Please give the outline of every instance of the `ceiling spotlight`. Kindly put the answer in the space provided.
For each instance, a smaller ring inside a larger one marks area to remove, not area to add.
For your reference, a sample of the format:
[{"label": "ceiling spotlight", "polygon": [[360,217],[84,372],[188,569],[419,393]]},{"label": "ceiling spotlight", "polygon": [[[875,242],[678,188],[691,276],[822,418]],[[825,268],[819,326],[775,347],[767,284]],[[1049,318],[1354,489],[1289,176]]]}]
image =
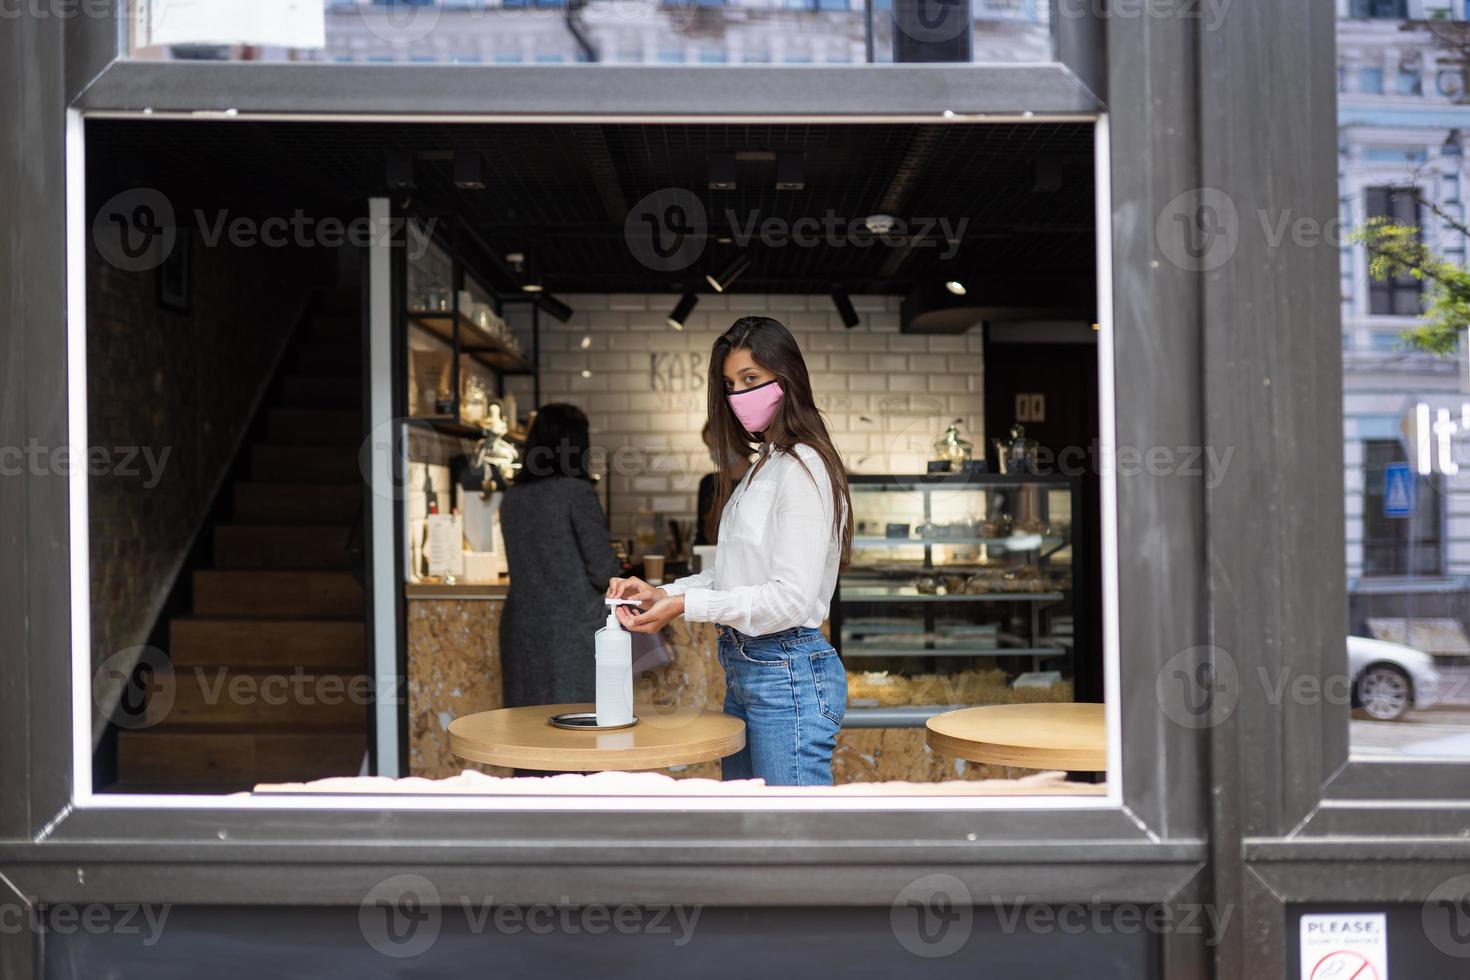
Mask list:
[{"label": "ceiling spotlight", "polygon": [[526,293],[542,293],[545,287],[538,277],[530,273],[521,285],[521,290]]},{"label": "ceiling spotlight", "polygon": [[584,335],[580,342],[580,348],[584,350],[589,349],[592,343],[592,339],[590,335]]},{"label": "ceiling spotlight", "polygon": [[895,224],[895,219],[891,215],[879,213],[867,216],[863,222],[867,230],[877,236],[882,237],[892,230]]},{"label": "ceiling spotlight", "polygon": [[724,293],[741,274],[751,266],[751,259],[744,253],[740,253],[731,261],[719,275],[707,275],[706,279],[714,290],[718,293]]},{"label": "ceiling spotlight", "polygon": [[945,288],[952,294],[958,296],[962,296],[966,295],[966,288],[963,283],[957,280],[949,280],[945,282]]},{"label": "ceiling spotlight", "polygon": [[855,327],[860,323],[860,319],[851,301],[846,289],[841,287],[834,287],[830,294],[835,307],[845,327],[851,329]]},{"label": "ceiling spotlight", "polygon": [[801,190],[805,188],[804,175],[804,159],[801,153],[782,153],[777,156],[775,189],[780,190]]},{"label": "ceiling spotlight", "polygon": [[698,296],[691,291],[682,295],[679,301],[666,319],[669,326],[676,330],[682,330],[688,318],[697,304]]},{"label": "ceiling spotlight", "polygon": [[581,372],[581,377],[585,379],[592,377],[592,371],[589,369],[583,369]]},{"label": "ceiling spotlight", "polygon": [[412,189],[416,187],[415,163],[413,154],[405,150],[392,150],[387,153],[385,181],[387,187],[391,189]]},{"label": "ceiling spotlight", "polygon": [[537,294],[534,301],[539,308],[563,323],[568,322],[574,314],[573,309],[549,293],[543,292]]},{"label": "ceiling spotlight", "polygon": [[708,189],[713,190],[733,190],[737,189],[736,160],[733,153],[709,154],[707,162],[708,168]]},{"label": "ceiling spotlight", "polygon": [[484,159],[478,150],[456,149],[454,153],[453,170],[455,187],[462,189],[485,189]]}]

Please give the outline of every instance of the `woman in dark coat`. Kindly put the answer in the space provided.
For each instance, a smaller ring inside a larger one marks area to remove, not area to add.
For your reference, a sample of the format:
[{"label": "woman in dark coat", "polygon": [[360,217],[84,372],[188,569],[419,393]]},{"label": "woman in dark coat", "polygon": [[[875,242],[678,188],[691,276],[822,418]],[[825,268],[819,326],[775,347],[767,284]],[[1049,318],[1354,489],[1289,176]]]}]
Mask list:
[{"label": "woman in dark coat", "polygon": [[607,620],[603,599],[609,580],[620,572],[594,482],[587,470],[590,445],[588,419],[580,409],[570,404],[550,404],[540,408],[530,430],[521,469],[506,495],[500,511],[510,584],[500,626],[504,705],[508,707],[573,702],[592,702],[595,698],[594,634]]}]

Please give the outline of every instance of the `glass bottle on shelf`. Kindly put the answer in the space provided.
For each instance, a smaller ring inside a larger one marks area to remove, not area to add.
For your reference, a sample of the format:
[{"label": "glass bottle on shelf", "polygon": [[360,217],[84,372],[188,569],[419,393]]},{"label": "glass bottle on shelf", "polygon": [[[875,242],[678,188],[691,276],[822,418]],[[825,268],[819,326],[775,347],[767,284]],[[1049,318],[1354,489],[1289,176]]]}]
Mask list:
[{"label": "glass bottle on shelf", "polygon": [[935,461],[946,463],[949,472],[963,472],[965,465],[972,457],[973,443],[960,435],[962,419],[956,418],[951,422],[943,435],[934,443]]}]

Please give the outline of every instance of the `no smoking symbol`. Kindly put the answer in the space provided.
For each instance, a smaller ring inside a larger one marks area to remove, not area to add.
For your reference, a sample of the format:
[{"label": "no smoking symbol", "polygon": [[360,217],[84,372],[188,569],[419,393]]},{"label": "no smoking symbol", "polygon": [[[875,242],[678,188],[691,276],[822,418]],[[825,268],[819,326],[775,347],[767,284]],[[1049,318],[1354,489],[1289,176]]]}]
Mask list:
[{"label": "no smoking symbol", "polygon": [[1309,980],[1380,980],[1380,975],[1374,966],[1364,957],[1358,953],[1347,951],[1336,951],[1322,958],[1312,969]]}]

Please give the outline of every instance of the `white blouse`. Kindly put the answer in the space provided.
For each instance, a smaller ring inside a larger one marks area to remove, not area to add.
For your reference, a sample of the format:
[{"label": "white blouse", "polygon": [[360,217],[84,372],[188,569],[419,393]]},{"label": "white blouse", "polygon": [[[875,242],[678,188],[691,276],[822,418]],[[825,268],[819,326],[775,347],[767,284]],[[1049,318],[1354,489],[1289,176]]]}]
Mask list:
[{"label": "white blouse", "polygon": [[832,484],[820,455],[807,444],[794,446],[795,455],[765,447],[762,452],[770,456],[756,473],[754,467],[732,492],[720,519],[714,568],[675,581],[663,587],[667,595],[685,595],[685,619],[724,624],[753,637],[801,626],[818,628],[827,617],[840,563],[841,541],[834,532]]}]

